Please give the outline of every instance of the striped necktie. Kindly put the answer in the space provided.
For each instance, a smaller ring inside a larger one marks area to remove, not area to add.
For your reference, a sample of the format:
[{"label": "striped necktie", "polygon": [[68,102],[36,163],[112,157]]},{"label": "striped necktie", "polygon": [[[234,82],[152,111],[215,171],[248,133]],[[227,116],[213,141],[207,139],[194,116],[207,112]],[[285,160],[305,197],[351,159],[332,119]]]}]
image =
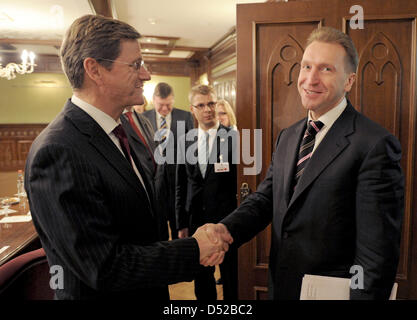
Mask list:
[{"label": "striped necktie", "polygon": [[314,147],[316,134],[319,132],[324,125],[321,121],[316,121],[310,120],[307,127],[302,140],[299,151],[297,164],[296,169],[296,174],[294,180],[294,186],[293,191],[294,191],[299,180],[302,175],[307,164],[312,155]]},{"label": "striped necktie", "polygon": [[161,137],[160,140],[161,143],[165,141],[166,140],[167,132],[167,125],[165,117],[161,117],[161,121],[159,130],[160,136]]}]

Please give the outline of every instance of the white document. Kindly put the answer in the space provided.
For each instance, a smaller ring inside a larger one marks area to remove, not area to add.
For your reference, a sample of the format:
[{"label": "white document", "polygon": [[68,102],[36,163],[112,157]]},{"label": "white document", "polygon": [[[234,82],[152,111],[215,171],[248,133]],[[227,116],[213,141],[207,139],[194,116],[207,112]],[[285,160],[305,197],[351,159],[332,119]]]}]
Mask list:
[{"label": "white document", "polygon": [[0,221],[0,223],[15,223],[24,222],[28,222],[32,220],[32,217],[29,215],[20,215],[18,216],[13,216],[3,217]]},{"label": "white document", "polygon": [[[332,277],[312,275],[306,274],[303,278],[302,286],[300,296],[300,300],[350,300],[350,278],[346,278]],[[395,300],[397,292],[398,284],[394,283],[391,294],[389,300]]]}]

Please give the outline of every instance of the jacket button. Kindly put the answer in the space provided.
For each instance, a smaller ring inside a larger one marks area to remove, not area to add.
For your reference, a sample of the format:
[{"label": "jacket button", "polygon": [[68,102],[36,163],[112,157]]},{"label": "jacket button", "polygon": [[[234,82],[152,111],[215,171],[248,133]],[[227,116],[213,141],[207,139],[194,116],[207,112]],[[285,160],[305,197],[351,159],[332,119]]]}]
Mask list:
[{"label": "jacket button", "polygon": [[289,234],[286,232],[283,233],[283,238],[286,239],[288,238]]}]

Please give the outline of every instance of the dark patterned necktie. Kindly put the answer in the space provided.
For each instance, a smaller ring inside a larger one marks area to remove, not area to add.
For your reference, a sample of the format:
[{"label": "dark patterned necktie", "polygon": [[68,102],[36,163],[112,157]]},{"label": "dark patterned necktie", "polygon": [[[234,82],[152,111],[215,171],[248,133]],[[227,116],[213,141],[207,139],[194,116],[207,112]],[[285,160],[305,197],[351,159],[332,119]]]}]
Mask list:
[{"label": "dark patterned necktie", "polygon": [[145,190],[146,194],[152,207],[152,200],[151,202],[152,197],[150,192],[152,192],[152,187],[151,187],[144,171],[138,159],[133,160],[132,156],[130,152],[130,148],[127,136],[121,124],[117,126],[112,131],[118,139],[120,143],[123,152],[126,158],[129,162],[133,169],[132,159],[135,163],[135,165],[139,173],[139,179],[142,185]]},{"label": "dark patterned necktie", "polygon": [[316,121],[310,120],[308,124],[307,128],[305,132],[300,146],[296,168],[296,172],[294,180],[294,185],[293,192],[299,180],[302,175],[307,164],[312,155],[314,147],[316,134],[319,132],[324,125],[321,121]]},{"label": "dark patterned necktie", "polygon": [[120,124],[116,127],[115,127],[113,131],[112,131],[119,140],[122,150],[126,158],[132,166],[130,148],[126,134],[121,124]]}]

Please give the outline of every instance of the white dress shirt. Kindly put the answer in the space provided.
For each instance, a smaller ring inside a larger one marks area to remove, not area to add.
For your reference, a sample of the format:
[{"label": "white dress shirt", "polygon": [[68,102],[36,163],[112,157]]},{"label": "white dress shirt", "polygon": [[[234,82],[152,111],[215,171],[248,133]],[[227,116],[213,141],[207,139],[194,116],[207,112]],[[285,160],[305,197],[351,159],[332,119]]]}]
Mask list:
[{"label": "white dress shirt", "polygon": [[[201,164],[208,164],[210,159],[210,158],[206,159],[206,153],[205,134],[208,133],[209,135],[209,157],[212,151],[214,142],[216,138],[217,133],[219,126],[219,122],[217,121],[215,126],[206,131],[199,126],[198,131],[198,163]],[[200,164],[200,170],[202,170],[202,166]],[[206,172],[202,172],[204,178],[205,173]]]},{"label": "white dress shirt", "polygon": [[[347,105],[347,101],[345,97],[344,97],[338,105],[327,112],[320,117],[314,121],[320,120],[324,125],[320,131],[316,134],[314,147],[312,152],[315,153],[314,152],[323,139],[334,123],[340,116],[345,109]],[[307,121],[313,120],[311,116],[309,111],[308,115],[308,119]]]},{"label": "white dress shirt", "polygon": [[[104,112],[74,95],[70,98],[72,103],[84,111],[94,119],[97,123],[105,132],[109,136],[112,141],[117,147],[124,157],[126,157],[121,147],[119,139],[116,136],[112,131],[120,124],[120,118],[117,123],[114,119]],[[149,201],[149,196],[142,178],[132,158],[131,160],[130,158],[134,171],[138,177],[146,193]]]}]

